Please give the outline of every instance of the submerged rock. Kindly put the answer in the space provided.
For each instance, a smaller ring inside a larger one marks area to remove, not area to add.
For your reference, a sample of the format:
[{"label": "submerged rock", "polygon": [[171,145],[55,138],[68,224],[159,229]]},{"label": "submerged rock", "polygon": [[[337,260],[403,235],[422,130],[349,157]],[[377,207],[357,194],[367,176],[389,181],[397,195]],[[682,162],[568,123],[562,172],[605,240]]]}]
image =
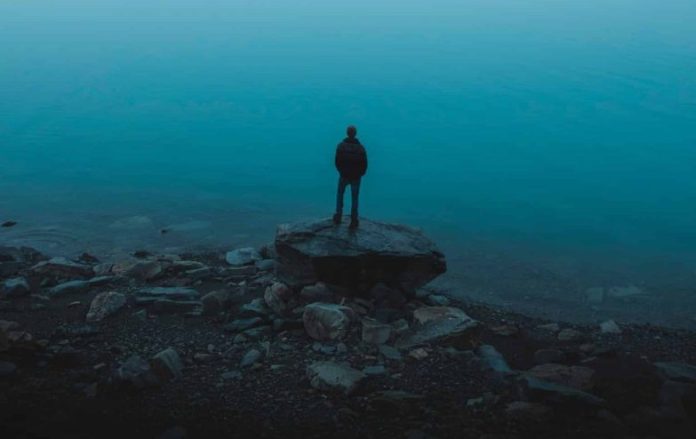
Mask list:
[{"label": "submerged rock", "polygon": [[277,257],[277,276],[289,286],[305,286],[321,281],[331,284],[355,287],[366,292],[379,282],[412,292],[446,271],[446,264],[444,256],[430,239],[420,231],[403,225],[387,224],[362,219],[359,230],[351,231],[346,227],[335,226],[330,219],[318,221],[282,225],[278,227],[275,242]]}]

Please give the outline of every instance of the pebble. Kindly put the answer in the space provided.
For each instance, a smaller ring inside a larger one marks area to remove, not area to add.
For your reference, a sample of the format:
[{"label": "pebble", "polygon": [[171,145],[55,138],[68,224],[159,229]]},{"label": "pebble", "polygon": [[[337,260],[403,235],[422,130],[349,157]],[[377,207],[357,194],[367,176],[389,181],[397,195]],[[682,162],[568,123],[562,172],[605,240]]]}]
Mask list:
[{"label": "pebble", "polygon": [[240,367],[245,368],[252,366],[253,364],[257,362],[262,358],[262,354],[259,350],[255,349],[251,349],[244,355],[240,362]]}]

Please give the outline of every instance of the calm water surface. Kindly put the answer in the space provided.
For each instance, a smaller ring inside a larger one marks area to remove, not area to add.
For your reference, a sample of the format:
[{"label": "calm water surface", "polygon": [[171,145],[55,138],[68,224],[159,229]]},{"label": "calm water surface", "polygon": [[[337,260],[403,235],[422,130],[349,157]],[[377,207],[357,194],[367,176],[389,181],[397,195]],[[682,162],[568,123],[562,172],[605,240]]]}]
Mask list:
[{"label": "calm water surface", "polygon": [[[16,228],[0,230],[0,243],[35,245],[53,253],[93,252],[109,256],[139,248],[166,249],[257,244],[271,240],[276,223],[331,214],[336,178],[332,163],[334,148],[348,122],[356,124],[370,157],[370,171],[363,184],[363,216],[422,227],[446,249],[457,288],[504,300],[553,289],[555,294],[596,285],[639,285],[679,301],[694,295],[696,260],[696,3],[690,0],[589,0],[581,1],[513,0],[355,1],[338,4],[322,1],[63,0],[8,0],[0,3],[0,220],[18,220]],[[690,304],[682,315],[696,315]]]}]

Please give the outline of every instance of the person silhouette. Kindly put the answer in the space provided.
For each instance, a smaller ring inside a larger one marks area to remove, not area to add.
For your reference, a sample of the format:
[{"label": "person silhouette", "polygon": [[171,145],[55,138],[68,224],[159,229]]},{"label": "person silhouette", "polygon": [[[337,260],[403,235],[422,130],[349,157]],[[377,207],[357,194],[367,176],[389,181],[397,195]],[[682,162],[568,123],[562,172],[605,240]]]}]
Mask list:
[{"label": "person silhouette", "polygon": [[351,229],[356,229],[359,224],[358,214],[359,200],[359,195],[361,180],[367,171],[368,163],[366,150],[357,138],[357,128],[351,125],[347,127],[346,131],[347,137],[340,142],[337,147],[335,157],[335,165],[339,173],[336,208],[336,211],[333,217],[334,224],[339,225],[342,220],[345,188],[349,185],[351,186],[351,221],[349,227]]}]

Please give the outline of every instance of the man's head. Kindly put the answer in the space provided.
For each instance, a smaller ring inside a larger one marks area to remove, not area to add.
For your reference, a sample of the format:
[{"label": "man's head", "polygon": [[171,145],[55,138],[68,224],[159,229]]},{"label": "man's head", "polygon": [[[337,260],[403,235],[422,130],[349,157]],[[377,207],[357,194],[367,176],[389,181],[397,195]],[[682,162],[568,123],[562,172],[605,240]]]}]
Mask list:
[{"label": "man's head", "polygon": [[357,129],[355,126],[351,125],[347,127],[346,132],[348,137],[351,138],[355,138],[357,134]]}]

